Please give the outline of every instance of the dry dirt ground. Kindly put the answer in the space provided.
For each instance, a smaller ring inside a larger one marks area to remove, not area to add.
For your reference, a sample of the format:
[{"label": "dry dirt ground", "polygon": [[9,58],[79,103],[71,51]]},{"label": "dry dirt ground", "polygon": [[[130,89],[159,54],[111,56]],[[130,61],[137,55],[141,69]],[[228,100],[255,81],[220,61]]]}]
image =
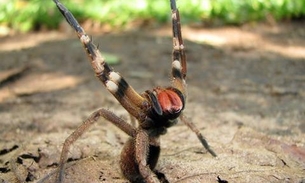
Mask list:
[{"label": "dry dirt ground", "polygon": [[[164,173],[171,183],[230,182],[305,182],[305,35],[304,22],[290,22],[271,26],[259,24],[240,27],[200,28],[183,27],[183,33],[186,40],[188,63],[188,95],[185,113],[200,129],[219,157],[214,158],[202,147],[194,134],[181,123],[169,129],[167,134],[162,137],[162,152],[157,169]],[[46,32],[1,38],[0,45],[0,182],[36,182],[49,174],[51,183],[58,162],[62,144],[66,137],[94,110],[102,107],[113,111],[124,119],[130,121],[127,113],[106,90],[95,77],[79,42],[73,33]],[[169,26],[159,29],[135,31],[102,35],[94,34],[94,41],[104,53],[112,54],[120,58],[120,63],[112,66],[138,91],[142,92],[155,86],[169,85],[169,73],[171,62],[171,42]],[[110,123],[102,119],[80,138],[70,150],[69,161],[66,172],[66,182],[127,182],[120,174],[118,159],[121,149],[127,137]]]}]

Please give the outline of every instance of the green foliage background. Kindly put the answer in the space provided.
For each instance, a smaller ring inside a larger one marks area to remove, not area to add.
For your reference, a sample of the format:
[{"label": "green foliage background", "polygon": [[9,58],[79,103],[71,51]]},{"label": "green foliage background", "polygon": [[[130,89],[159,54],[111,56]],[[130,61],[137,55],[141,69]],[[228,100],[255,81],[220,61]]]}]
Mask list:
[{"label": "green foliage background", "polygon": [[[176,0],[182,16],[182,21],[185,23],[204,22],[222,24],[242,24],[247,22],[264,20],[268,17],[278,20],[304,17],[305,13],[305,0]],[[129,23],[136,20],[155,20],[156,22],[163,23],[170,20],[169,11],[169,0],[130,0],[126,1],[122,0],[62,0],[63,4],[68,7],[78,20],[83,21],[88,19],[113,26],[122,28]],[[60,14],[57,10],[52,0],[0,0],[0,26],[6,26],[18,31],[25,32],[38,28],[42,26],[51,29],[57,28],[62,18]]]}]

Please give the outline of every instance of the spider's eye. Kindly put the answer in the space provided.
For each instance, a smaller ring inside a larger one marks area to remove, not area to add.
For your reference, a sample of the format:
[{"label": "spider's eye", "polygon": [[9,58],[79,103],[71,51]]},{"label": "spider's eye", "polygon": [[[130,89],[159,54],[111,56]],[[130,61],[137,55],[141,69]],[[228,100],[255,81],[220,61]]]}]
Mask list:
[{"label": "spider's eye", "polygon": [[184,106],[181,96],[175,91],[170,89],[166,89],[164,90],[157,90],[157,97],[163,113],[168,114],[175,114],[180,113],[183,108],[183,104]]}]

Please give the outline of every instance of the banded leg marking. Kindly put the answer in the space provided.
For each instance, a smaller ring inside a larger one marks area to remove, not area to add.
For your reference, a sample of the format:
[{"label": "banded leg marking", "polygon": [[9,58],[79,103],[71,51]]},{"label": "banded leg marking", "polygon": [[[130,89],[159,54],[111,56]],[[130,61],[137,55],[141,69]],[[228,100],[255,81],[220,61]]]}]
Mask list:
[{"label": "banded leg marking", "polygon": [[173,41],[173,45],[172,60],[173,60],[172,67],[172,86],[178,89],[182,92],[185,97],[186,95],[186,85],[185,81],[187,70],[186,57],[184,49],[185,49],[184,46],[181,33],[180,15],[178,9],[177,9],[175,0],[171,0],[172,20]]},{"label": "banded leg marking", "polygon": [[56,4],[58,8],[69,24],[73,27],[85,49],[88,56],[91,61],[91,64],[97,78],[106,86],[107,90],[115,96],[115,97],[128,112],[136,116],[140,115],[136,111],[148,102],[140,95],[127,83],[125,79],[116,72],[106,63],[104,58],[98,49],[93,43],[91,38],[89,37],[69,10],[57,0],[53,0]]}]

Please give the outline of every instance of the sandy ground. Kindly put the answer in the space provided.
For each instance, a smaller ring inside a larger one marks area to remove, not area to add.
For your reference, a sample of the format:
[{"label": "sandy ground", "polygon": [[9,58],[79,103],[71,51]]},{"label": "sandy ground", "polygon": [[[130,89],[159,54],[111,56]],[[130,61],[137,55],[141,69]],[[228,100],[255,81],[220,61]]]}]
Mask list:
[{"label": "sandy ground", "polygon": [[[185,113],[200,129],[219,157],[214,158],[201,146],[194,134],[181,123],[169,129],[168,133],[162,137],[162,152],[157,169],[164,173],[171,183],[225,182],[305,182],[305,35],[304,22],[290,22],[271,26],[259,24],[240,27],[202,28],[183,27],[183,33],[186,40],[188,63],[188,97]],[[50,183],[57,165],[62,144],[65,138],[89,115],[96,109],[102,107],[113,111],[124,119],[130,121],[127,113],[99,82],[94,76],[81,45],[74,35],[56,32],[47,32],[0,38],[0,182],[36,182],[50,174]],[[112,66],[139,92],[158,86],[169,85],[169,73],[171,62],[171,42],[169,26],[158,29],[127,32],[92,36],[103,52],[120,57],[120,63]],[[101,120],[74,144],[70,151],[66,174],[66,182],[128,182],[121,176],[118,164],[119,155],[127,136],[105,120]]]}]

